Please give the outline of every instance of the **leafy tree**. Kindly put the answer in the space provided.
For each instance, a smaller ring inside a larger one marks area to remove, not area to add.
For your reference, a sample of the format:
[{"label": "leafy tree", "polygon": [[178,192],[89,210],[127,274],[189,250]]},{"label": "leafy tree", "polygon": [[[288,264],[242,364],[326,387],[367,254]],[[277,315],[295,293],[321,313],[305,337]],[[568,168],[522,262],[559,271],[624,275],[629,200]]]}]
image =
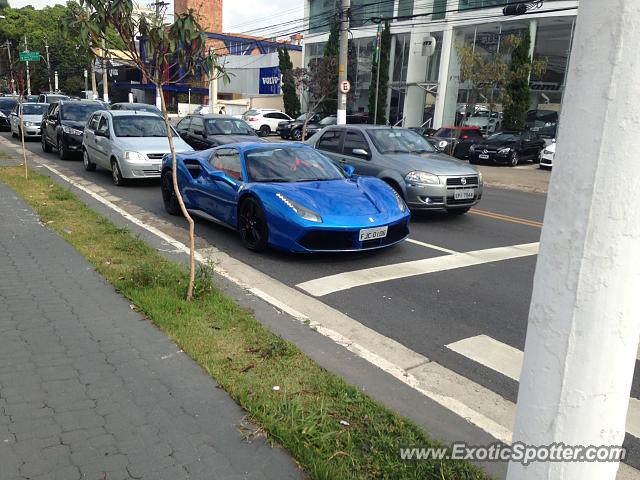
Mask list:
[{"label": "leafy tree", "polygon": [[4,10],[5,8],[9,8],[10,5],[9,4],[8,0],[0,0],[0,10]]},{"label": "leafy tree", "polygon": [[297,87],[307,92],[309,97],[306,120],[303,126],[303,134],[302,139],[306,138],[307,125],[309,120],[315,112],[326,108],[327,102],[337,103],[337,78],[334,79],[333,74],[337,71],[338,63],[337,57],[330,56],[312,59],[309,63],[308,68],[302,68],[294,69],[291,74]]},{"label": "leafy tree", "polygon": [[508,73],[508,78],[504,89],[503,102],[504,119],[503,124],[506,130],[520,130],[524,129],[527,114],[530,104],[530,89],[529,82],[532,69],[539,69],[539,65],[533,65],[529,55],[531,42],[529,33],[527,30],[521,38],[516,42],[512,52],[510,66]]},{"label": "leafy tree", "polygon": [[[171,177],[166,171],[163,175],[163,182],[171,181],[175,198],[179,208],[189,225],[190,247],[190,279],[186,295],[188,300],[192,300],[195,278],[195,225],[185,206],[178,185],[176,151],[164,96],[164,89],[166,85],[179,83],[188,77],[207,72],[210,80],[215,80],[222,76],[227,81],[228,77],[219,63],[213,49],[208,49],[206,33],[191,10],[175,16],[173,25],[165,26],[161,17],[142,17],[135,19],[133,13],[134,6],[132,0],[79,0],[80,8],[64,23],[65,31],[79,31],[79,37],[88,48],[102,47],[108,50],[118,49],[126,52],[130,65],[138,70],[155,85],[160,95],[162,111],[167,133],[172,161]],[[144,55],[138,50],[137,37],[142,37],[144,46]],[[109,32],[109,27],[118,34],[115,38]]]},{"label": "leafy tree", "polygon": [[[334,19],[331,24],[330,32],[328,40],[325,46],[323,55],[325,60],[322,65],[324,67],[332,67],[329,69],[324,68],[326,76],[326,83],[332,85],[333,89],[337,91],[339,77],[338,68],[339,46],[339,32],[340,24],[337,19]],[[327,113],[332,112],[337,112],[337,93],[334,95],[325,95],[325,100],[317,106],[319,110]]]},{"label": "leafy tree", "polygon": [[369,91],[369,122],[373,124],[387,125],[386,109],[389,78],[389,69],[391,42],[390,24],[386,22],[374,54],[374,61],[372,65],[372,79]]},{"label": "leafy tree", "polygon": [[464,117],[475,112],[475,108],[480,96],[487,98],[491,112],[495,109],[497,104],[501,104],[504,112],[504,121],[503,126],[507,129],[521,130],[525,127],[526,115],[530,103],[529,82],[530,74],[541,75],[546,69],[547,63],[545,59],[532,61],[529,56],[530,44],[530,34],[526,31],[520,35],[507,35],[501,41],[501,51],[491,54],[482,54],[473,48],[471,44],[456,45],[460,66],[460,72],[461,82],[466,82],[470,91],[469,100]]},{"label": "leafy tree", "polygon": [[295,118],[300,115],[300,111],[301,105],[296,91],[295,80],[292,75],[293,65],[288,50],[284,48],[278,49],[279,67],[283,81],[282,85],[283,99],[285,111],[289,116]]}]

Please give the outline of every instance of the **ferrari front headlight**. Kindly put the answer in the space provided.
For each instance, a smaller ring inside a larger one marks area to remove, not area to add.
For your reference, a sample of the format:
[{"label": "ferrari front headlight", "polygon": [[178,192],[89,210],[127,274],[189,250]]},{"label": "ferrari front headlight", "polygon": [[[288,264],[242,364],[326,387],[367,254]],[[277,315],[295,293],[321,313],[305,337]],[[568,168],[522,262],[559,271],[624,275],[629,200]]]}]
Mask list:
[{"label": "ferrari front headlight", "polygon": [[302,218],[309,221],[317,223],[322,223],[322,217],[317,213],[289,199],[281,193],[277,193],[276,196],[292,210]]}]

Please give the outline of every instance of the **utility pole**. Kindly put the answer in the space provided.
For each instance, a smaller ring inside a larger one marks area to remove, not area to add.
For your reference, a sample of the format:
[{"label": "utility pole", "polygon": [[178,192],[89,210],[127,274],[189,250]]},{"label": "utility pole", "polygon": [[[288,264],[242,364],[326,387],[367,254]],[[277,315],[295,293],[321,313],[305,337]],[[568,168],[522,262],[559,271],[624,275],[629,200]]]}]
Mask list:
[{"label": "utility pole", "polygon": [[98,92],[96,79],[95,64],[94,65],[95,59],[93,59],[91,65],[91,78],[92,94],[92,98],[90,99],[94,100],[98,98]]},{"label": "utility pole", "polygon": [[[51,76],[50,62],[49,49],[48,40],[46,36],[45,39],[46,60],[47,65],[48,83],[50,93],[52,91]],[[57,88],[56,86],[56,90],[57,92]]]},{"label": "utility pole", "polygon": [[11,90],[13,95],[16,95],[15,81],[14,79],[13,70],[13,66],[11,52],[11,44],[8,39],[5,43],[6,48],[7,48],[9,64],[10,76],[11,86]]},{"label": "utility pole", "polygon": [[350,0],[341,0],[340,22],[339,43],[339,79],[337,87],[338,98],[337,121],[338,126],[346,123],[347,94],[341,92],[341,86],[347,79],[348,49],[349,16],[350,14]]},{"label": "utility pole", "polygon": [[[29,72],[29,61],[26,61],[26,71],[27,91],[27,95],[31,95],[30,70]],[[25,52],[28,52],[28,47],[26,34],[24,37],[25,48]]]},{"label": "utility pole", "polygon": [[[621,446],[625,436],[625,425],[640,333],[636,295],[640,282],[640,212],[629,203],[634,192],[640,188],[640,172],[633,152],[637,150],[637,112],[640,108],[640,82],[627,80],[640,78],[640,64],[637,60],[637,46],[640,42],[640,11],[635,0],[609,0],[605,9],[598,0],[580,1],[561,117],[556,161],[549,191],[531,304],[513,440],[528,445]],[[510,463],[507,479],[512,480],[584,479],[615,480],[618,462],[581,462],[535,461],[527,466],[517,463]]]},{"label": "utility pole", "polygon": [[107,67],[105,59],[106,55],[106,51],[105,40],[102,40],[102,66],[103,74],[102,72],[103,80],[103,101],[107,104],[109,100],[108,85],[108,74]]}]

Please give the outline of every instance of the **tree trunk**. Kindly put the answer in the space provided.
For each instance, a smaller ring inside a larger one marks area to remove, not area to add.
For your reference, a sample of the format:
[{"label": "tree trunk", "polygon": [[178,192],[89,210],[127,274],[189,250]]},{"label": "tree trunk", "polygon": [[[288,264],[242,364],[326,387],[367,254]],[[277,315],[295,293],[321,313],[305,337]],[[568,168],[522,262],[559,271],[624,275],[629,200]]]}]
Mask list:
[{"label": "tree trunk", "polygon": [[302,139],[300,139],[304,142],[306,138],[306,136],[308,125],[310,118],[314,115],[316,110],[322,103],[326,98],[327,97],[326,95],[322,97],[321,98],[310,111],[308,111],[303,125],[302,134]]},{"label": "tree trunk", "polygon": [[165,122],[172,161],[172,175],[174,191],[182,213],[189,225],[190,268],[189,281],[186,298],[188,301],[192,301],[195,278],[196,266],[195,255],[195,224],[193,219],[188,212],[185,205],[181,194],[179,190],[177,178],[177,161],[175,148],[173,140],[173,131],[171,127],[165,102],[162,84],[158,82],[156,85],[160,95],[163,118]]}]

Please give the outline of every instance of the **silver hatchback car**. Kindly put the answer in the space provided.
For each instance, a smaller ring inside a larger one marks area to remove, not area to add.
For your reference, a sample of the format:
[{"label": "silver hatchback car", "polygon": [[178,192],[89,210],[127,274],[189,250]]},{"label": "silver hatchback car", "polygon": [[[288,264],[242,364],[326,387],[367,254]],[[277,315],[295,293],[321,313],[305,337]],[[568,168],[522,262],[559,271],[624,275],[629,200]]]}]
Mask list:
[{"label": "silver hatchback car", "polygon": [[[137,111],[97,111],[89,118],[83,134],[83,154],[84,168],[88,171],[94,171],[98,165],[111,171],[114,184],[119,186],[125,184],[128,179],[149,178],[160,178],[163,156],[170,152],[166,127],[163,119],[155,114]],[[173,129],[173,139],[175,148],[178,153],[194,151]]]}]

